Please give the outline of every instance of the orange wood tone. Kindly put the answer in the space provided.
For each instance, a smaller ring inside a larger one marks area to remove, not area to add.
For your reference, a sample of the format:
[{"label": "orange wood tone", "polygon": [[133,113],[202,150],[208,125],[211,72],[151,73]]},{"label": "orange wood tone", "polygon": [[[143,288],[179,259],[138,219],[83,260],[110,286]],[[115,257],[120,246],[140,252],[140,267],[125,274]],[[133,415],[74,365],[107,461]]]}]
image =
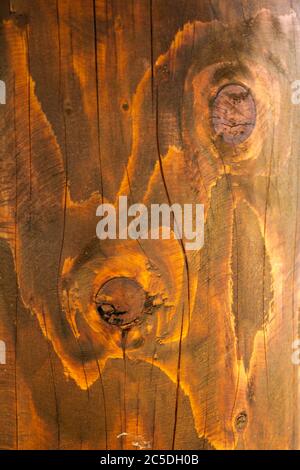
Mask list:
[{"label": "orange wood tone", "polygon": [[[0,364],[0,449],[299,449],[299,366],[292,363],[293,343],[299,337],[300,287],[299,214],[300,156],[300,106],[292,103],[292,83],[300,78],[300,4],[294,0],[1,0],[0,79],[6,84],[6,104],[0,104],[0,340],[6,341],[6,364]],[[202,250],[188,252],[180,240],[99,240],[96,236],[96,208],[103,202],[116,204],[120,195],[127,196],[130,204],[205,204],[205,241]]]}]

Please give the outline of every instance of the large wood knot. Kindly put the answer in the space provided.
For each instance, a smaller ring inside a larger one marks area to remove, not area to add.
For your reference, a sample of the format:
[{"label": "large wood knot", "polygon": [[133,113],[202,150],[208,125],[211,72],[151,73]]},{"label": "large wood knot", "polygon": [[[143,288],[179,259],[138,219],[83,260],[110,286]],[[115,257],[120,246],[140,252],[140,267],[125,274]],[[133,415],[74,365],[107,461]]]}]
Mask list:
[{"label": "large wood knot", "polygon": [[139,323],[143,320],[145,312],[145,306],[147,306],[147,297],[145,292],[141,286],[134,280],[126,277],[116,277],[103,284],[96,295],[96,306],[101,318],[108,323],[123,328],[129,328],[135,324]]},{"label": "large wood knot", "polygon": [[255,126],[256,120],[256,109],[254,100],[249,89],[239,84],[229,84],[221,88],[218,92],[213,102],[212,111],[212,121],[215,132],[222,140],[228,144],[235,145],[240,144],[246,140],[250,135]]}]

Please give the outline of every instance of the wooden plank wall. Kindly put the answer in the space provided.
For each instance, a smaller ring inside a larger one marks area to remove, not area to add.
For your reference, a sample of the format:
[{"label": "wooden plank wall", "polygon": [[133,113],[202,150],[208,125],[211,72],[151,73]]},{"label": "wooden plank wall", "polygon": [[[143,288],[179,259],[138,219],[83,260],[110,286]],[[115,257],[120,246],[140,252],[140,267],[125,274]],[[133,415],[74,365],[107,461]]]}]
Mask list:
[{"label": "wooden plank wall", "polygon": [[[291,84],[300,77],[300,3],[294,0],[1,0],[0,78],[6,84],[6,104],[0,104],[0,339],[6,342],[6,365],[0,365],[0,449],[299,449],[299,369],[291,362],[292,342],[298,338],[299,302],[299,186],[300,156],[299,107],[291,102]],[[96,237],[96,207],[102,202],[115,203],[119,195],[127,195],[131,203],[203,203],[205,207],[205,243],[201,251],[185,251],[177,240],[131,240],[99,241]],[[221,106],[213,101],[219,89],[229,84],[241,84],[256,104],[249,138],[229,143],[215,131],[213,119],[225,119]],[[122,304],[128,290],[140,286],[148,301],[148,311],[142,313],[143,321],[125,330],[100,318],[94,299],[103,284],[118,277],[112,295]]]}]

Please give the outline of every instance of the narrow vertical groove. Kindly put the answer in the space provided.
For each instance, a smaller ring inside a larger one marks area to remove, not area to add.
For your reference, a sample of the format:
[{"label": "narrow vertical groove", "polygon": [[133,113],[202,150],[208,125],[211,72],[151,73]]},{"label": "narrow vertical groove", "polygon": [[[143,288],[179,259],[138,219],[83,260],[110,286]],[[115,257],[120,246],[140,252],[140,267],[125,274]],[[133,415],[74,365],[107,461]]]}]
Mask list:
[{"label": "narrow vertical groove", "polygon": [[[205,439],[207,427],[208,405],[208,390],[210,371],[210,314],[211,312],[210,307],[210,300],[209,302],[210,296],[210,254],[208,255],[207,264],[208,275],[207,282],[206,298],[207,308],[207,339],[208,337],[207,344],[207,365],[206,380],[205,403],[205,412],[204,416],[203,437],[203,445],[202,449],[204,450],[206,442]],[[209,228],[207,228],[208,234],[208,240],[210,239],[209,235]],[[209,249],[208,252],[209,254]]]},{"label": "narrow vertical groove", "polygon": [[65,239],[66,219],[67,198],[68,184],[68,163],[67,144],[66,123],[62,101],[62,80],[61,76],[62,60],[61,44],[60,29],[60,20],[58,0],[56,0],[57,29],[58,35],[59,64],[59,98],[62,110],[63,119],[64,127],[64,151],[65,157],[64,161],[65,167],[64,195],[63,202],[63,218],[62,237],[60,250],[59,257],[57,279],[57,291],[58,301],[60,304],[59,289],[59,282],[61,269],[62,259],[63,252]]},{"label": "narrow vertical groove", "polygon": [[[159,107],[158,90],[158,86],[156,89],[156,117],[155,121],[156,131],[156,143],[158,159],[159,167],[163,185],[168,202],[170,207],[172,204],[164,173],[162,160],[161,155],[159,137]],[[179,239],[179,244],[180,244],[184,260],[185,269],[187,278],[187,291],[188,309],[188,313],[189,327],[190,329],[191,313],[190,288],[190,275],[188,261],[186,252],[184,244],[182,239]],[[173,220],[174,224],[177,225],[176,219],[172,211]]]},{"label": "narrow vertical groove", "polygon": [[126,433],[127,423],[126,399],[127,375],[127,369],[126,352],[126,348],[127,336],[128,332],[126,330],[122,330],[122,342],[123,362],[124,369],[123,372],[124,372],[123,379],[123,404],[124,424],[124,429],[121,431]]},{"label": "narrow vertical groove", "polygon": [[176,392],[175,401],[174,425],[173,429],[172,444],[172,450],[176,449],[175,448],[176,433],[177,429],[178,416],[179,394],[180,389],[181,373],[181,368],[182,346],[183,331],[184,315],[184,309],[183,307],[182,311],[180,336],[178,350],[177,374]]},{"label": "narrow vertical groove", "polygon": [[[296,263],[298,239],[299,225],[298,219],[299,207],[299,191],[300,177],[299,173],[300,161],[298,156],[296,163],[297,167],[296,184],[296,215],[294,239],[293,256],[294,263],[293,261],[292,283],[293,287],[292,298],[292,341],[295,341],[296,337],[295,326],[295,319],[297,320],[296,325],[300,324],[295,304],[296,278]],[[293,392],[293,404],[294,408],[292,422],[293,431],[292,435],[291,444],[292,449],[297,449],[298,445],[299,425],[299,421],[298,417],[299,411],[298,397],[299,391],[298,376],[298,372],[294,366],[293,368],[293,378],[292,382]],[[293,18],[293,24],[294,28],[293,33],[293,39],[295,51],[296,51],[296,40],[295,31],[297,26]],[[297,54],[295,52],[295,69],[298,70]],[[291,10],[294,10],[293,0],[291,0],[290,3]],[[292,146],[292,157],[294,152],[293,145]],[[293,118],[291,128],[293,129]]]},{"label": "narrow vertical groove", "polygon": [[236,210],[236,201],[234,193],[232,187],[232,182],[230,177],[228,177],[229,186],[232,198],[233,210],[233,219],[234,227],[236,235],[236,245],[235,249],[236,253],[236,274],[237,272],[235,283],[236,281],[236,303],[235,322],[236,332],[235,330],[236,340],[236,351],[238,363],[237,368],[238,366],[237,378],[233,404],[232,408],[231,417],[232,428],[233,438],[235,439],[233,424],[234,420],[233,419],[238,396],[239,387],[240,383],[241,367],[240,362],[240,339],[239,341],[240,333],[240,326],[239,298],[239,261],[238,228]]},{"label": "narrow vertical groove", "polygon": [[51,354],[50,340],[49,340],[47,327],[45,315],[44,310],[44,306],[42,309],[42,314],[47,344],[48,352],[48,357],[50,365],[51,377],[51,378],[53,385],[53,389],[55,408],[56,417],[57,435],[57,446],[58,450],[60,449],[61,445],[60,418],[59,408],[58,403],[58,399],[55,378],[55,370],[54,365],[52,361]]},{"label": "narrow vertical groove", "polygon": [[[237,272],[236,281],[236,302],[235,325],[235,329],[234,333],[236,337],[236,348],[237,360],[239,361],[240,354],[239,343],[239,282],[238,278],[239,268],[239,255],[238,240],[236,240],[236,244],[235,248],[236,254],[236,274]],[[219,155],[221,160],[224,174],[229,192],[231,197],[233,218],[233,227],[236,234],[236,239],[238,236],[238,227],[236,215],[236,200],[232,185],[231,176],[226,173],[226,166],[221,152]],[[238,366],[237,378],[234,393],[233,403],[231,411],[231,423],[233,439],[235,440],[235,437],[233,421],[234,413],[237,401],[238,393],[240,382],[240,363],[238,362],[237,368]],[[233,246],[232,251],[233,253]]]},{"label": "narrow vertical groove", "polygon": [[138,381],[137,399],[136,417],[136,439],[138,439],[139,433],[139,422],[140,404],[140,381]]},{"label": "narrow vertical groove", "polygon": [[16,113],[16,78],[14,73],[13,80],[13,85],[14,83],[13,91],[14,129],[14,142],[15,164],[15,214],[14,237],[14,247],[15,269],[15,291],[16,297],[15,302],[15,340],[14,344],[15,348],[15,367],[14,371],[15,393],[15,414],[16,438],[15,436],[16,444],[16,450],[20,449],[19,448],[19,430],[18,407],[18,388],[17,365],[17,361],[18,357],[17,353],[18,343],[18,304],[19,300],[18,289],[18,281],[17,277],[18,271],[18,233],[17,229],[18,219],[18,163],[17,140]]},{"label": "narrow vertical groove", "polygon": [[267,346],[266,327],[265,322],[266,318],[265,305],[265,286],[266,264],[266,246],[267,222],[268,210],[269,198],[271,182],[271,176],[273,160],[273,153],[274,139],[275,135],[274,134],[275,130],[273,125],[272,145],[269,166],[267,179],[266,194],[266,198],[264,211],[263,230],[264,247],[263,252],[263,279],[262,294],[263,316],[263,331],[264,349],[264,353],[266,372],[266,384],[268,403],[270,402],[269,391],[269,376],[268,367]]},{"label": "narrow vertical groove", "polygon": [[104,416],[105,436],[105,440],[106,450],[108,450],[108,430],[107,417],[107,413],[106,398],[103,380],[102,372],[100,367],[99,362],[96,356],[96,352],[95,351],[93,347],[93,349],[95,358],[100,382],[101,391],[103,400]]},{"label": "narrow vertical groove", "polygon": [[103,204],[104,198],[103,177],[102,170],[101,151],[100,128],[100,110],[99,87],[98,63],[98,53],[97,30],[97,15],[96,0],[93,0],[93,10],[94,44],[95,66],[95,83],[96,89],[97,123],[97,134],[98,150],[99,168],[100,174],[101,198]]},{"label": "narrow vertical groove", "polygon": [[[168,202],[171,207],[172,204],[165,177],[163,167],[160,149],[159,134],[159,106],[158,91],[158,87],[156,87],[156,111],[155,117],[156,133],[156,142],[158,159],[159,167],[163,185]],[[177,425],[178,405],[179,392],[180,382],[180,370],[181,358],[182,340],[183,334],[184,312],[184,306],[183,308],[181,322],[181,330],[179,344],[178,364],[177,371],[177,381],[176,394],[175,409],[174,424],[172,442],[172,449],[174,449],[175,443]],[[187,279],[187,286],[188,308],[188,328],[190,328],[191,316],[190,288],[190,277],[188,261],[183,241],[181,238],[179,241],[184,259],[184,263]],[[173,213],[173,220],[176,225],[176,220]]]},{"label": "narrow vertical groove", "polygon": [[[57,293],[58,305],[60,305],[59,286],[62,258],[64,243],[65,234],[66,216],[67,194],[67,166],[66,145],[66,139],[65,141],[65,180],[64,185],[63,218],[62,237],[58,263],[57,282]],[[60,103],[62,99],[61,94],[62,81],[61,76],[61,48],[60,25],[60,21],[58,0],[56,0],[56,12],[58,40],[59,62],[59,97]],[[54,370],[50,354],[50,349],[48,349],[49,358],[50,362],[51,372],[53,382],[55,401],[56,405],[57,421],[57,442],[58,448],[59,450],[61,445],[60,438],[60,425],[58,408],[56,387],[55,382],[55,377]],[[64,134],[65,140],[66,138],[66,133],[64,127]],[[43,322],[46,324],[45,317]]]},{"label": "narrow vertical groove", "polygon": [[29,228],[31,231],[32,213],[32,144],[31,139],[32,135],[31,124],[31,67],[30,60],[29,37],[29,24],[27,24],[26,29],[26,34],[27,56],[27,91],[28,97],[27,95],[28,105],[28,128],[29,150]]},{"label": "narrow vertical groove", "polygon": [[119,413],[120,419],[121,431],[118,437],[120,440],[120,448],[122,448],[118,450],[123,450],[124,448],[123,441],[124,433],[125,435],[123,424],[123,419],[122,410],[123,406],[122,399],[122,386],[120,382],[119,383]]},{"label": "narrow vertical groove", "polygon": [[[299,167],[300,163],[298,160],[297,165],[297,178],[296,205],[296,211],[295,232],[294,236],[293,257],[292,285],[293,286],[292,299],[292,329],[293,341],[295,341],[295,318],[297,318],[297,312],[295,302],[296,280],[296,261],[298,241],[299,221],[298,223],[299,203],[299,187],[300,183],[299,172]],[[293,369],[293,393],[294,397],[293,401],[293,405],[295,408],[293,414],[293,429],[292,448],[297,450],[297,441],[298,429],[299,423],[297,419],[298,409],[298,397],[297,374],[295,366]],[[299,319],[297,323],[298,325]]]},{"label": "narrow vertical groove", "polygon": [[154,397],[153,415],[152,416],[152,449],[155,449],[155,445],[154,447],[155,442],[155,438],[156,422],[156,404],[157,388],[157,384],[155,384]]},{"label": "narrow vertical groove", "polygon": [[154,108],[154,60],[153,41],[153,7],[152,0],[149,0],[149,4],[150,24],[150,50],[151,70],[151,86],[152,106],[152,112]]}]

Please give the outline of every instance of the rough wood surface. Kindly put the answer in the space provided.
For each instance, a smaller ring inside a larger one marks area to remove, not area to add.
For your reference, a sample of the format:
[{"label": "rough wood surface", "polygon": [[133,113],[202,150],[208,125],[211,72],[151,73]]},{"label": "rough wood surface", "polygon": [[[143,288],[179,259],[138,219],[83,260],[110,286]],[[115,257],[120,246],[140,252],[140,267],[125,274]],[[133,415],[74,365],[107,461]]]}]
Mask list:
[{"label": "rough wood surface", "polygon": [[[300,298],[299,235],[300,107],[291,103],[291,83],[300,78],[300,4],[296,0],[1,0],[0,77],[6,84],[6,104],[0,104],[0,340],[6,341],[7,365],[0,365],[0,449],[299,449],[299,368],[291,363],[292,343],[298,337]],[[127,195],[131,203],[203,203],[205,207],[205,244],[199,252],[185,251],[179,240],[97,240],[96,235],[96,207],[102,202],[115,203],[119,195]]]}]

